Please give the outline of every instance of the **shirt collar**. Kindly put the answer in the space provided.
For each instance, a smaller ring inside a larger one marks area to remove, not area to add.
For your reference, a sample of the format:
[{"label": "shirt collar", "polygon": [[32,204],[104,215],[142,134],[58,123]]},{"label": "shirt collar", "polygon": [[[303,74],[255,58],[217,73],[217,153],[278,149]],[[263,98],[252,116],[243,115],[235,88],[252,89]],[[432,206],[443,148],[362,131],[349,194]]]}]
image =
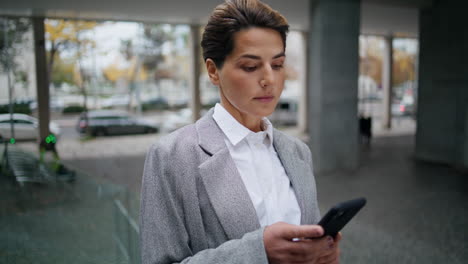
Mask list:
[{"label": "shirt collar", "polygon": [[[221,104],[217,103],[214,108],[213,118],[231,143],[235,146],[250,134],[254,134],[255,133],[244,126],[235,119]],[[267,135],[269,139],[267,144],[271,146],[273,140],[273,128],[271,123],[265,116],[262,120],[262,129]]]}]

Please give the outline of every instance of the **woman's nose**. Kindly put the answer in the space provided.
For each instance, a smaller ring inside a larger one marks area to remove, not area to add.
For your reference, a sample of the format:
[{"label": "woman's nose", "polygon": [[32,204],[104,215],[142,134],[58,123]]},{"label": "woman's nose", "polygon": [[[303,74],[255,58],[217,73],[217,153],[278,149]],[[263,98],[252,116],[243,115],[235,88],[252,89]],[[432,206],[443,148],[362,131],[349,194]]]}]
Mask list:
[{"label": "woman's nose", "polygon": [[267,66],[264,71],[263,74],[262,78],[260,83],[262,87],[267,87],[274,83],[274,77],[273,70],[271,66]]}]

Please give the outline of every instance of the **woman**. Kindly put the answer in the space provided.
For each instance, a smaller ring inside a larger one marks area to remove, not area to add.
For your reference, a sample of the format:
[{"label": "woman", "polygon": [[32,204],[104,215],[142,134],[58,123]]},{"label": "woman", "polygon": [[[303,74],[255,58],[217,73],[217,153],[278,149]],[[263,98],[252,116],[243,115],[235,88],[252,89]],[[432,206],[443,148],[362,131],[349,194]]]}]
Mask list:
[{"label": "woman", "polygon": [[319,219],[310,149],[305,144],[274,129],[266,117],[273,112],[283,89],[285,77],[284,67],[286,36],[289,27],[284,17],[268,6],[256,0],[232,0],[216,7],[205,28],[202,41],[203,54],[211,83],[219,87],[221,102],[194,124],[180,129],[162,139],[149,150],[145,165],[142,188],[141,213],[141,242],[143,263],[338,263],[338,242],[341,238],[322,237],[323,229],[315,224]]}]

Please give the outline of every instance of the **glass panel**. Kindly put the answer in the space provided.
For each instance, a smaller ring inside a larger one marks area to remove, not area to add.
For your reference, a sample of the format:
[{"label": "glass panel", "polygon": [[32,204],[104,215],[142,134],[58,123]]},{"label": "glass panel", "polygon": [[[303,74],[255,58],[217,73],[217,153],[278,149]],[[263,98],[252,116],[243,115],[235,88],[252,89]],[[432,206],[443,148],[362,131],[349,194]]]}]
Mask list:
[{"label": "glass panel", "polygon": [[[382,120],[384,111],[383,100],[384,93],[383,88],[382,79],[384,48],[384,38],[375,36],[360,36],[359,42],[360,44],[360,73],[358,83],[358,112],[360,116],[360,125],[366,124],[367,130],[371,129],[371,133],[385,133],[382,128]],[[418,52],[418,41],[415,39],[401,38],[394,38],[393,43],[392,96],[392,101],[391,112],[393,120],[392,124],[394,130],[402,129],[410,132],[415,130],[415,125],[416,109],[415,105],[417,93],[417,80],[416,67]]]},{"label": "glass panel", "polygon": [[[6,198],[0,200],[2,210],[0,214],[0,234],[5,234],[6,240],[0,240],[0,248],[7,248],[8,255],[0,255],[0,263],[62,263],[72,261],[78,263],[139,263],[138,224],[140,186],[145,156],[152,142],[159,140],[163,135],[191,122],[191,111],[187,108],[190,94],[188,85],[189,71],[188,25],[148,24],[134,22],[45,19],[47,57],[50,70],[50,84],[51,128],[55,127],[59,133],[40,149],[36,142],[20,142],[0,146],[2,173],[0,191]],[[123,131],[113,122],[115,126],[91,130],[84,121],[87,110],[91,119],[144,119],[141,126],[129,126]],[[212,106],[218,99],[218,89],[207,82],[206,74],[202,74],[205,87],[202,93],[202,103]],[[299,98],[301,73],[295,69],[288,80],[286,88],[292,99]],[[38,115],[34,82],[28,84],[27,105],[31,115]],[[284,101],[282,109],[293,115],[283,117],[286,120],[296,120],[298,101]],[[32,47],[32,29],[29,25],[28,38],[30,49],[16,55],[35,57]],[[27,76],[32,75],[28,80],[35,80],[34,60],[28,61]],[[303,61],[305,57],[300,52],[290,57],[299,58]],[[103,137],[122,133],[133,134],[115,137]],[[19,86],[14,91],[19,101],[19,90],[24,89]],[[300,50],[293,42],[287,46]],[[59,143],[51,144],[55,139]]]},{"label": "glass panel", "polygon": [[[6,199],[0,199],[0,234],[7,238],[0,241],[0,249],[6,249],[7,254],[0,254],[0,263],[29,263],[33,262],[60,263],[72,261],[78,263],[139,263],[138,227],[139,195],[144,159],[149,143],[161,137],[162,125],[168,116],[177,115],[179,110],[183,113],[182,120],[170,125],[165,133],[190,122],[190,115],[185,114],[189,94],[188,87],[188,25],[148,24],[133,22],[45,19],[47,61],[49,65],[51,125],[58,133],[39,149],[35,141],[1,145],[0,154],[4,153],[1,160],[0,194],[6,193]],[[84,121],[86,109],[97,119],[144,119],[144,126],[129,126],[119,131],[121,127],[115,125],[105,129],[91,130]],[[24,103],[32,116],[36,116],[38,111],[34,82],[31,83]],[[24,45],[17,47],[24,52],[17,55],[34,57],[31,25],[29,25],[28,37],[30,50],[25,51]],[[26,73],[33,76],[27,80],[35,80],[34,60],[26,62]],[[102,138],[106,135],[140,133],[136,135]],[[8,90],[0,89],[1,99],[8,99]],[[19,101],[21,87],[16,84],[14,91]],[[109,111],[118,110],[115,114]],[[58,144],[50,144],[56,140]]]},{"label": "glass panel", "polygon": [[139,263],[138,248],[138,227],[135,221],[134,211],[129,203],[133,198],[126,188],[115,184],[97,182],[94,178],[80,172],[54,170],[46,163],[37,163],[38,157],[13,146],[9,146],[6,152],[4,146],[0,146],[2,157],[2,173],[0,179],[0,189],[2,196],[0,203],[0,229],[3,239],[0,239],[0,247],[5,254],[0,254],[0,263],[66,263],[72,260],[76,263]]}]

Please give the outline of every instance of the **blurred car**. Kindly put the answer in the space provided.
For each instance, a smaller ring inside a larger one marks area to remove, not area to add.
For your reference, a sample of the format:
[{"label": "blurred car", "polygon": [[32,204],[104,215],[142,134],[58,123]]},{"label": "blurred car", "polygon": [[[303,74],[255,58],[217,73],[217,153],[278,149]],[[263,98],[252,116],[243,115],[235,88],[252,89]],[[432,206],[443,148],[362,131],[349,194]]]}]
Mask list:
[{"label": "blurred car", "polygon": [[280,98],[275,110],[268,118],[275,126],[293,126],[297,125],[298,117],[298,103],[296,100],[292,99],[286,99]]},{"label": "blurred car", "polygon": [[144,120],[136,118],[124,111],[108,110],[95,110],[93,111],[85,112],[81,114],[78,120],[76,128],[79,133],[84,134],[89,130],[90,134],[94,136],[116,135],[121,134],[155,133],[159,131],[159,127]]},{"label": "blurred car", "polygon": [[[177,111],[170,112],[166,117],[165,115],[164,121],[161,125],[161,131],[166,132],[171,132],[177,129],[182,127],[193,123],[192,110],[189,108],[184,108]],[[205,115],[206,114],[208,110],[206,109],[201,109],[200,111],[200,115],[201,117]]]},{"label": "blurred car", "polygon": [[155,97],[157,98],[153,98],[143,101],[142,106],[143,110],[153,110],[151,109],[161,110],[168,109],[169,107],[168,100],[163,97]]},{"label": "blurred car", "polygon": [[104,108],[123,107],[127,107],[130,103],[130,99],[129,95],[125,94],[118,94],[105,99],[101,102],[101,106]]},{"label": "blurred car", "polygon": [[[64,104],[62,100],[58,98],[51,97],[49,101],[49,109],[52,111],[60,112],[63,110],[64,106]],[[29,107],[31,111],[37,111],[38,109],[38,105],[37,101],[32,101],[31,103],[30,101]]]},{"label": "blurred car", "polygon": [[414,99],[412,96],[406,95],[404,96],[403,96],[402,100],[393,104],[392,105],[392,114],[395,116],[415,116],[416,112],[415,106]]},{"label": "blurred car", "polygon": [[184,108],[178,111],[174,112],[173,112],[167,116],[162,124],[161,129],[162,131],[167,132],[171,132],[179,128],[189,124],[192,123],[192,113],[191,109],[187,108]]},{"label": "blurred car", "polygon": [[[0,138],[7,139],[12,138],[11,131],[11,124],[13,120],[14,134],[14,138],[17,140],[34,140],[38,139],[39,135],[38,127],[39,121],[35,118],[28,115],[15,113],[13,115],[13,119],[10,119],[10,114],[0,114]],[[49,122],[49,128],[50,132],[58,138],[60,135],[60,128],[55,122]]]},{"label": "blurred car", "polygon": [[410,104],[406,104],[401,102],[393,105],[392,106],[392,114],[395,116],[415,116],[414,105]]}]

